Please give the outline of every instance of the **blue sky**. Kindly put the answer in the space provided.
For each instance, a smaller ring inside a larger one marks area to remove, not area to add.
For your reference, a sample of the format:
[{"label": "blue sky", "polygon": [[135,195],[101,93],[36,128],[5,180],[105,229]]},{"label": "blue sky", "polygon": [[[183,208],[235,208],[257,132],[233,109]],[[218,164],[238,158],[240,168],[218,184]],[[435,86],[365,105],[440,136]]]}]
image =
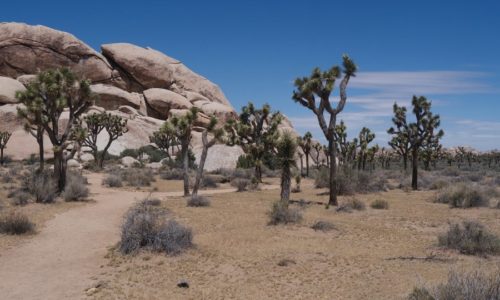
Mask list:
[{"label": "blue sky", "polygon": [[70,32],[97,50],[102,43],[128,42],[157,49],[183,62],[192,69],[218,84],[237,110],[249,100],[259,104],[268,103],[288,116],[299,132],[311,131],[319,139],[324,141],[313,114],[292,101],[293,81],[296,77],[308,75],[313,67],[327,68],[340,62],[342,53],[348,53],[359,66],[358,76],[352,79],[348,92],[349,97],[345,111],[338,117],[346,121],[351,139],[365,125],[377,133],[376,142],[385,146],[388,137],[385,131],[390,125],[393,102],[408,105],[413,94],[424,95],[433,101],[434,112],[441,114],[445,146],[470,145],[483,150],[500,147],[500,17],[500,2],[496,1],[218,1],[90,1],[6,1],[0,11],[0,21],[13,21],[44,25]]}]

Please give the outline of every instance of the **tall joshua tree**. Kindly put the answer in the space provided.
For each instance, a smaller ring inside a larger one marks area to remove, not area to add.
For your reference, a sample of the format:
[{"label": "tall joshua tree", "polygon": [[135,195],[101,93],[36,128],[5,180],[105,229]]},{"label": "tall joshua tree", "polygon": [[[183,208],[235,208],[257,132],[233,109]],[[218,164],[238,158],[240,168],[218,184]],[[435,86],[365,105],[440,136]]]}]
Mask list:
[{"label": "tall joshua tree", "polygon": [[266,153],[274,152],[275,146],[279,136],[278,127],[282,120],[282,115],[278,112],[271,112],[271,108],[267,103],[260,109],[256,108],[250,101],[247,106],[244,106],[238,120],[231,119],[226,122],[225,128],[228,135],[227,143],[230,145],[240,145],[245,153],[255,162],[255,177],[259,183],[262,177],[262,169],[263,159]]},{"label": "tall joshua tree", "polygon": [[192,130],[198,114],[198,110],[196,107],[192,107],[185,115],[179,116],[175,115],[171,117],[166,121],[161,129],[176,137],[176,139],[180,142],[181,146],[181,153],[183,165],[184,196],[189,196],[189,147],[192,137]]},{"label": "tall joshua tree", "polygon": [[360,151],[358,157],[358,170],[365,170],[366,162],[367,158],[368,146],[374,139],[375,138],[375,134],[371,132],[370,128],[364,127],[363,127],[360,132],[358,138],[359,136],[359,143]]},{"label": "tall joshua tree", "polygon": [[[69,157],[64,152],[71,143],[70,137],[73,126],[78,119],[92,103],[94,96],[90,89],[90,82],[87,80],[80,80],[67,68],[45,71],[40,73],[35,80],[28,85],[25,91],[18,93],[17,97],[24,106],[18,109],[19,115],[28,121],[27,123],[32,124],[41,125],[47,134],[53,146],[54,164],[54,174],[57,184],[57,190],[60,192],[64,190],[66,182],[66,162]],[[64,111],[68,113],[68,120],[64,123],[60,122],[60,118]]]},{"label": "tall joshua tree", "polygon": [[399,118],[400,125],[396,124],[397,128],[390,128],[388,132],[393,135],[393,138],[401,135],[407,137],[409,142],[412,159],[412,190],[418,190],[418,168],[419,156],[421,148],[431,141],[439,140],[444,134],[443,130],[436,131],[440,124],[440,115],[434,115],[431,111],[431,102],[422,96],[418,97],[414,95],[412,99],[413,113],[415,116],[415,122],[409,123],[406,119],[406,114],[404,118]]},{"label": "tall joshua tree", "polygon": [[[297,142],[299,146],[302,150],[304,154],[306,162],[306,176],[309,177],[309,158],[311,153],[312,145],[312,136],[311,132],[306,132],[303,137],[299,137],[297,138]],[[319,164],[319,161],[315,163]]]},{"label": "tall joshua tree", "polygon": [[12,133],[5,131],[0,131],[0,165],[3,165],[4,163],[4,150],[12,134]]},{"label": "tall joshua tree", "polygon": [[290,169],[296,165],[295,156],[297,146],[296,142],[288,132],[284,132],[280,138],[277,144],[277,153],[278,161],[281,171],[281,200],[285,207],[288,207],[289,197],[290,199],[291,179],[292,175]]},{"label": "tall joshua tree", "polygon": [[[202,144],[203,146],[199,164],[195,181],[192,194],[193,197],[197,195],[203,174],[204,165],[208,154],[208,149],[214,145],[217,141],[221,141],[225,131],[221,128],[216,128],[217,120],[215,116],[212,116],[209,125],[203,130],[202,135]],[[209,140],[209,134],[213,135]]]},{"label": "tall joshua tree", "polygon": [[[326,71],[322,71],[318,68],[314,69],[309,77],[298,78],[294,81],[296,89],[293,93],[293,100],[312,111],[316,116],[324,135],[328,142],[328,152],[330,159],[330,180],[329,184],[330,188],[328,205],[337,205],[337,182],[336,178],[337,172],[337,152],[335,131],[337,119],[337,115],[343,110],[347,100],[347,96],[346,92],[348,83],[351,77],[355,76],[357,67],[347,55],[343,55],[343,70],[339,67],[335,66]],[[343,71],[344,76],[340,84],[340,100],[336,106],[332,106],[330,96],[334,88],[336,79],[340,78]],[[328,124],[325,118],[325,111],[329,116]]]},{"label": "tall joshua tree", "polygon": [[407,168],[408,157],[410,152],[410,143],[407,131],[403,127],[406,123],[406,114],[407,110],[406,107],[398,106],[396,102],[393,107],[394,116],[392,120],[395,126],[388,129],[387,133],[393,136],[391,140],[387,143],[402,157],[404,170],[405,172]]}]

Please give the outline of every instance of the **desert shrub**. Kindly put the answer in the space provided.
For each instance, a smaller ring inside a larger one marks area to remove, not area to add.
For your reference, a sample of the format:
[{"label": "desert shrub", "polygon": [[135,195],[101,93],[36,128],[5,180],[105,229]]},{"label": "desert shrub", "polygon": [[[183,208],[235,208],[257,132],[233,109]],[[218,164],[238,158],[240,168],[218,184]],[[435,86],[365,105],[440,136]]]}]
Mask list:
[{"label": "desert shrub", "polygon": [[119,156],[121,157],[119,158],[127,157],[127,156],[131,157],[136,158],[139,156],[139,150],[137,149],[133,149],[127,148],[122,151]]},{"label": "desert shrub", "polygon": [[109,187],[122,187],[123,185],[122,181],[121,176],[115,174],[111,174],[109,175],[103,179],[102,184]]},{"label": "desert shrub", "polygon": [[500,209],[500,202],[499,200],[496,206],[497,209]]},{"label": "desert shrub", "polygon": [[142,205],[156,206],[160,206],[161,204],[161,200],[160,200],[156,198],[147,198],[142,201]]},{"label": "desert shrub", "polygon": [[85,177],[78,173],[72,172],[68,172],[67,177],[66,185],[64,191],[62,195],[65,201],[79,201],[87,198],[89,194],[89,190],[87,186],[88,182]]},{"label": "desert shrub", "polygon": [[[387,191],[387,178],[384,172],[380,172],[374,173],[361,171],[357,173],[357,178],[354,179],[355,186],[354,190],[359,193],[369,193],[383,191]],[[351,178],[354,176],[346,176]]]},{"label": "desert shrub", "polygon": [[21,190],[29,193],[35,198],[35,202],[40,203],[53,203],[55,200],[57,195],[57,191],[55,182],[52,177],[52,174],[47,170],[40,173],[32,168],[30,171],[26,172],[22,178],[21,186]]},{"label": "desert shrub", "polygon": [[329,186],[329,169],[325,167],[320,167],[314,175],[315,185],[316,188],[328,188]]},{"label": "desert shrub", "polygon": [[460,224],[451,224],[447,232],[438,237],[439,245],[452,249],[457,250],[464,254],[473,255],[496,254],[500,252],[500,239],[488,231],[482,224],[472,221],[465,221]]},{"label": "desert shrub", "polygon": [[444,176],[452,177],[456,177],[460,176],[460,171],[456,168],[449,167],[445,169],[443,169],[440,173]]},{"label": "desert shrub", "polygon": [[249,186],[250,186],[251,182],[250,180],[241,178],[237,178],[233,180],[232,179],[231,184],[232,186],[237,188],[237,192],[241,192],[246,191]]},{"label": "desert shrub", "polygon": [[133,206],[126,214],[124,222],[122,226],[120,247],[120,251],[125,254],[132,254],[144,248],[156,251],[164,251],[168,254],[178,254],[185,248],[192,246],[192,233],[190,229],[183,226],[172,220],[166,221],[167,211],[160,207],[156,207],[157,201],[152,202],[147,199]]},{"label": "desert shrub", "polygon": [[4,215],[0,217],[0,233],[10,234],[13,235],[17,235],[32,232],[34,229],[35,225],[30,221],[28,217],[20,213],[16,212],[11,212],[11,213]]},{"label": "desert shrub", "polygon": [[1,182],[6,183],[11,183],[16,179],[8,172],[3,172],[0,177],[1,178]]},{"label": "desert shrub", "polygon": [[478,182],[482,181],[484,177],[484,173],[476,172],[471,172],[473,173],[469,173],[466,175],[466,179],[473,182]]},{"label": "desert shrub", "polygon": [[439,190],[447,187],[451,184],[450,183],[448,180],[444,179],[437,179],[433,182],[432,182],[429,188],[429,189],[434,190]]},{"label": "desert shrub", "polygon": [[137,157],[139,157],[144,154],[148,156],[149,158],[149,162],[159,162],[163,159],[167,157],[167,154],[163,151],[151,145],[147,145],[142,147],[138,149],[138,153]]},{"label": "desert shrub", "polygon": [[153,249],[157,251],[163,251],[168,254],[173,255],[179,254],[184,250],[193,247],[192,238],[192,230],[180,224],[174,220],[170,220],[160,226],[154,240]]},{"label": "desert shrub", "polygon": [[389,207],[389,205],[387,201],[380,199],[376,199],[378,200],[374,200],[370,205],[371,208],[376,209],[388,209]]},{"label": "desert shrub", "polygon": [[278,168],[277,170],[275,165],[273,168],[268,167],[265,165],[263,165],[262,168],[262,175],[265,177],[279,177],[281,173],[281,172]]},{"label": "desert shrub", "polygon": [[154,175],[151,169],[129,168],[131,169],[123,169],[120,171],[120,175],[123,181],[124,181],[130,186],[141,187],[146,186],[150,186],[154,179]]},{"label": "desert shrub", "polygon": [[253,160],[250,156],[244,154],[239,156],[237,162],[236,167],[239,168],[247,169],[252,168],[256,165],[255,164]]},{"label": "desert shrub", "polygon": [[321,231],[325,232],[330,231],[336,229],[335,225],[332,223],[327,221],[323,221],[319,220],[321,221],[317,221],[310,227],[314,230],[317,231]]},{"label": "desert shrub", "polygon": [[192,207],[205,207],[210,206],[210,200],[206,197],[199,195],[198,195],[190,197],[187,201],[187,206]]},{"label": "desert shrub", "polygon": [[218,186],[217,178],[211,175],[204,175],[201,182],[201,187],[206,188],[217,188]]},{"label": "desert shrub", "polygon": [[496,176],[493,181],[494,184],[500,186],[500,176]]},{"label": "desert shrub", "polygon": [[285,224],[294,223],[299,223],[302,219],[302,214],[299,209],[286,207],[286,205],[282,201],[278,201],[273,203],[269,216],[270,220],[268,224],[271,225]]},{"label": "desert shrub", "polygon": [[436,203],[445,203],[449,204],[453,208],[460,208],[481,207],[489,205],[489,198],[484,189],[477,185],[472,185],[460,184],[445,188],[438,192],[433,201]]},{"label": "desert shrub", "polygon": [[160,178],[166,180],[181,180],[183,179],[184,173],[182,169],[176,168],[170,168],[172,169],[167,169],[162,171],[160,174]]},{"label": "desert shrub", "polygon": [[419,287],[415,288],[408,297],[409,300],[450,300],[454,299],[467,300],[487,300],[500,299],[500,269],[495,272],[488,273],[479,271],[465,272],[450,271],[448,277],[448,281],[444,283],[431,288]]},{"label": "desert shrub", "polygon": [[337,212],[352,212],[352,210],[357,210],[362,211],[360,210],[365,210],[366,207],[364,202],[355,198],[351,198],[339,204],[339,205],[336,209]]},{"label": "desert shrub", "polygon": [[[347,167],[339,168],[337,175],[337,191],[338,195],[353,195],[356,193],[366,193],[383,191],[387,191],[387,179],[383,172],[374,173],[362,171],[354,171]],[[329,169],[325,167],[321,167],[315,174],[315,184],[316,188],[329,188]]]},{"label": "desert shrub", "polygon": [[11,204],[17,206],[23,206],[28,204],[31,197],[32,196],[28,193],[22,190],[14,190],[13,193],[8,195],[11,199]]}]

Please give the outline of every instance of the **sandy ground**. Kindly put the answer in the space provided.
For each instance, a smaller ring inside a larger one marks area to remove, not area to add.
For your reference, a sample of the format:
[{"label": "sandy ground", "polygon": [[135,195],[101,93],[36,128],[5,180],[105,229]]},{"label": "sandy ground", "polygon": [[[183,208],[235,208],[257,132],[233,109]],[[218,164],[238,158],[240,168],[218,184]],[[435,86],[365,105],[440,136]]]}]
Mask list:
[{"label": "sandy ground", "polygon": [[[268,179],[268,184],[261,191],[238,193],[228,186],[201,192],[210,195],[212,206],[203,208],[186,207],[180,191],[182,187],[178,181],[158,181],[153,187],[140,190],[127,188],[112,189],[101,187],[102,174],[90,174],[89,179],[93,202],[60,207],[44,214],[37,234],[10,242],[9,247],[1,247],[4,236],[0,237],[0,299],[279,299],[403,299],[417,284],[442,282],[451,268],[465,269],[480,268],[492,270],[500,265],[500,257],[478,258],[436,248],[436,236],[447,229],[448,222],[469,219],[480,221],[493,231],[500,235],[500,210],[487,208],[469,209],[449,209],[447,205],[428,202],[434,192],[416,192],[408,193],[398,190],[374,194],[355,196],[367,204],[367,210],[350,213],[341,213],[326,209],[321,205],[311,205],[303,209],[304,219],[300,224],[283,226],[267,226],[267,213],[271,205],[279,196],[275,179]],[[178,221],[193,228],[195,248],[181,255],[172,257],[146,251],[134,256],[123,256],[113,249],[119,239],[120,226],[124,213],[133,203],[146,197],[154,187],[161,192],[153,193]],[[310,180],[303,180],[303,193],[293,194],[293,198],[326,202],[326,196],[317,195],[323,190],[314,189]],[[309,227],[317,220],[326,220],[334,223],[337,229],[329,232],[316,232]],[[374,199],[386,199],[390,205],[389,210],[374,210],[368,206]],[[438,255],[445,262],[397,259],[409,256],[423,257],[429,255]],[[181,280],[189,281],[190,289],[181,289],[175,285]],[[277,265],[282,259],[291,261],[286,267]],[[87,295],[86,290],[98,285],[92,294]]]},{"label": "sandy ground", "polygon": [[[0,253],[0,299],[74,299],[85,297],[85,289],[95,285],[95,275],[99,274],[99,269],[107,262],[105,258],[109,246],[116,244],[119,238],[119,228],[124,213],[133,203],[146,197],[149,193],[139,191],[112,189],[101,187],[102,174],[91,174],[89,178],[92,202],[85,204],[73,204],[73,208],[68,210],[68,206],[59,213],[53,210],[54,218],[45,222],[44,226],[38,229],[38,234],[28,237],[22,242],[20,237],[13,238],[6,236],[0,240],[8,240]],[[154,196],[163,199],[172,196],[180,196],[181,192],[176,191],[168,193],[155,193]],[[233,192],[234,188],[215,191],[204,191],[201,193],[214,193]],[[49,205],[45,205],[49,209],[54,209]],[[44,218],[49,218],[46,212]],[[60,203],[63,207],[66,203]]]},{"label": "sandy ground", "polygon": [[[415,285],[427,283],[432,285],[446,280],[449,269],[474,269],[479,268],[493,270],[500,265],[500,257],[478,258],[440,249],[436,246],[437,235],[447,230],[448,222],[469,219],[478,220],[500,235],[500,210],[487,208],[471,209],[451,209],[446,205],[428,202],[434,192],[416,192],[408,193],[398,190],[374,194],[356,196],[367,204],[367,210],[350,213],[339,213],[319,205],[312,205],[304,210],[304,220],[299,225],[267,226],[267,211],[278,196],[277,191],[264,191],[257,192],[233,193],[211,196],[211,207],[201,208],[186,207],[183,198],[169,198],[164,204],[180,222],[193,228],[196,248],[176,257],[144,252],[134,257],[125,257],[115,251],[110,251],[107,264],[99,277],[104,286],[93,296],[97,299],[404,299]],[[319,191],[311,187],[311,182],[306,180],[303,184],[305,192],[293,195],[294,199],[325,201],[326,197],[317,195]],[[309,227],[317,220],[326,220],[335,224],[338,229],[330,232],[316,232]],[[386,199],[391,207],[387,210],[370,209],[369,204],[375,199]],[[445,261],[404,260],[397,257],[425,257],[433,254]],[[187,280],[190,284],[189,290],[176,287],[180,280]],[[277,265],[283,259],[294,261],[287,266]]]}]

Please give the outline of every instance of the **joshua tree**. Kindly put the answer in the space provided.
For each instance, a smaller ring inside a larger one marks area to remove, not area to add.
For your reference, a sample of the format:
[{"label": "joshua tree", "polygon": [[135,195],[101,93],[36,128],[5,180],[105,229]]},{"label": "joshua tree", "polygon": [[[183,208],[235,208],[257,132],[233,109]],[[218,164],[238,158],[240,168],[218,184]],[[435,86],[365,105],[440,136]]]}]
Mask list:
[{"label": "joshua tree", "polygon": [[365,168],[367,157],[368,146],[375,137],[375,134],[371,132],[370,128],[363,127],[360,132],[359,135],[359,142],[360,150],[358,158],[358,170],[363,169],[361,170],[365,170]]},{"label": "joshua tree", "polygon": [[349,143],[347,140],[347,129],[343,120],[341,120],[339,125],[336,126],[335,131],[336,136],[337,140],[338,149],[340,153],[340,158],[339,160],[344,164],[347,160],[347,155],[349,147]]},{"label": "joshua tree", "polygon": [[407,110],[406,107],[399,106],[395,103],[393,107],[394,117],[391,119],[396,127],[389,128],[387,132],[393,136],[391,140],[387,143],[402,157],[403,161],[404,171],[408,170],[407,169],[408,156],[410,151],[410,144],[409,140],[408,133],[403,127],[406,123],[406,114]]},{"label": "joshua tree", "polygon": [[319,143],[314,143],[312,147],[315,151],[315,159],[316,167],[319,168],[321,163],[320,160],[320,156],[322,152],[323,148],[323,145]]},{"label": "joshua tree", "polygon": [[[194,185],[192,195],[193,197],[197,195],[199,187],[203,174],[204,165],[208,154],[208,149],[214,145],[217,141],[221,141],[225,131],[221,128],[216,128],[217,120],[215,116],[212,116],[209,125],[203,130],[202,135],[202,141],[203,147],[200,160]],[[212,139],[211,137],[210,141],[208,137],[209,133],[212,134]]]},{"label": "joshua tree", "polygon": [[5,131],[0,131],[0,165],[3,165],[4,163],[4,150],[12,134],[12,133]]},{"label": "joshua tree", "polygon": [[[96,164],[99,168],[103,168],[104,161],[108,151],[113,141],[114,141],[128,131],[127,126],[127,120],[119,116],[104,112],[102,113],[94,113],[84,116],[85,128],[84,137],[82,145],[91,148]],[[98,137],[104,129],[108,135],[108,141],[99,156],[97,141]],[[78,133],[74,134],[78,137]]]},{"label": "joshua tree", "polygon": [[[302,150],[305,156],[306,164],[306,176],[309,177],[309,159],[312,147],[312,135],[310,132],[306,132],[303,137],[298,137],[297,139],[297,143],[298,145]],[[316,163],[319,164],[318,160]]]},{"label": "joshua tree", "polygon": [[[319,124],[328,143],[328,155],[330,158],[330,174],[329,185],[330,189],[328,205],[337,205],[337,182],[336,178],[337,170],[337,152],[335,130],[336,126],[337,116],[344,108],[347,98],[346,90],[350,78],[355,75],[357,68],[353,61],[347,55],[343,55],[343,70],[344,76],[340,84],[340,100],[334,108],[331,102],[330,96],[334,88],[336,79],[340,78],[342,72],[340,67],[336,66],[327,71],[322,71],[318,68],[314,68],[310,77],[296,78],[295,83],[296,90],[293,93],[293,100],[312,111],[317,117]],[[328,124],[325,118],[325,110],[329,117]]]},{"label": "joshua tree", "polygon": [[261,183],[263,158],[268,153],[274,152],[275,146],[279,136],[278,127],[282,119],[282,115],[278,112],[271,113],[271,107],[266,103],[260,110],[254,107],[253,103],[249,102],[247,106],[244,106],[238,120],[237,121],[232,119],[228,120],[225,127],[228,134],[228,139],[227,143],[230,145],[240,145],[245,153],[252,159],[255,164],[255,179]]},{"label": "joshua tree", "polygon": [[296,164],[294,157],[297,149],[297,145],[295,141],[289,133],[285,132],[280,138],[277,144],[277,155],[281,172],[281,200],[286,208],[288,207],[289,197],[290,199],[291,179],[292,175],[291,172],[291,168],[295,166]]},{"label": "joshua tree", "polygon": [[178,144],[177,138],[170,132],[166,130],[163,127],[158,130],[154,132],[153,133],[149,138],[151,143],[152,143],[156,144],[159,149],[165,152],[168,158],[171,159],[171,156],[169,152],[173,152],[173,147]]},{"label": "joshua tree", "polygon": [[[30,111],[32,112],[24,111],[27,113],[33,114],[29,117],[24,119],[25,122],[24,127],[25,131],[32,135],[36,140],[39,146],[39,171],[42,171],[44,168],[44,141],[43,139],[45,130],[43,126],[41,121],[41,117],[42,113],[39,111]],[[16,93],[16,98],[20,99],[22,93]],[[30,120],[34,120],[36,122],[31,122]],[[22,114],[19,114],[22,118]]]},{"label": "joshua tree", "polygon": [[192,137],[192,130],[198,114],[198,110],[196,107],[192,107],[185,115],[181,116],[174,115],[165,122],[161,130],[165,130],[169,134],[173,135],[180,142],[181,146],[181,153],[183,164],[183,173],[184,189],[184,196],[189,196],[189,147]]},{"label": "joshua tree", "polygon": [[[90,81],[77,79],[73,73],[64,67],[60,69],[52,70],[41,72],[34,81],[27,86],[26,91],[18,92],[17,97],[24,106],[23,108],[18,108],[19,115],[25,119],[28,124],[41,125],[47,134],[53,146],[54,162],[54,174],[57,184],[57,190],[60,192],[64,190],[66,182],[66,163],[68,158],[65,154],[65,150],[71,144],[70,137],[73,126],[78,119],[92,103],[94,96],[90,89]],[[68,113],[68,120],[61,125],[60,118],[64,111]]]},{"label": "joshua tree", "polygon": [[435,141],[440,139],[445,133],[440,129],[436,134],[435,130],[440,126],[440,119],[439,115],[434,115],[431,111],[431,103],[424,96],[413,96],[412,102],[413,110],[416,120],[416,122],[408,123],[405,116],[404,118],[398,118],[399,126],[396,123],[397,129],[390,128],[388,132],[394,136],[406,136],[409,142],[412,158],[412,188],[417,191],[418,188],[418,172],[419,150],[430,141]]}]

